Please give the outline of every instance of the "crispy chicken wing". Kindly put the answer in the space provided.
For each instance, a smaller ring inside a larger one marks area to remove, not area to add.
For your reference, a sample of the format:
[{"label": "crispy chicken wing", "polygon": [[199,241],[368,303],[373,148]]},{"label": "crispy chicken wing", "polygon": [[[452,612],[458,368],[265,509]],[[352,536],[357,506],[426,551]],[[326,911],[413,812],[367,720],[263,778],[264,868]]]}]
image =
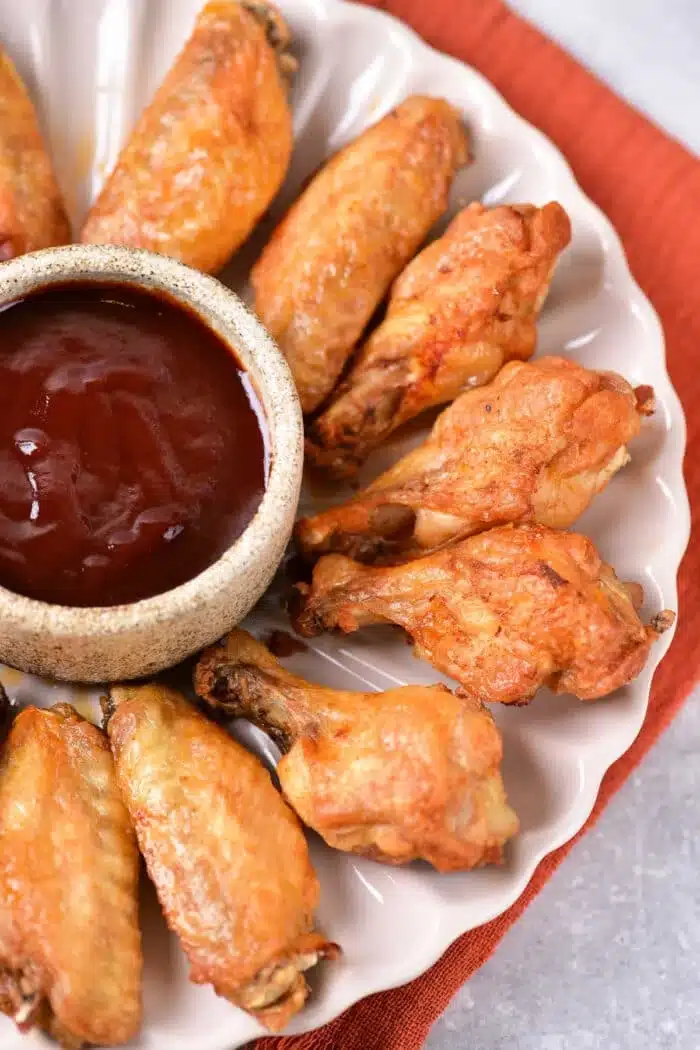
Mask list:
[{"label": "crispy chicken wing", "polygon": [[70,226],[48,153],[43,142],[35,110],[24,85],[12,61],[0,46],[0,261],[47,247],[66,244],[71,240]]},{"label": "crispy chicken wing", "polygon": [[487,387],[465,392],[440,415],[429,438],[389,469],[356,498],[297,523],[296,540],[304,554],[314,555],[330,551],[343,552],[364,561],[400,562],[501,523],[534,521],[561,529],[571,525],[629,457],[625,446],[639,432],[640,416],[653,410],[653,394],[650,387],[633,388],[615,373],[590,371],[571,361],[548,356],[532,363],[510,362]]},{"label": "crispy chicken wing", "polygon": [[277,228],[251,275],[257,314],[279,343],[291,366],[304,412],[313,412],[331,391],[349,355],[394,278],[416,252],[431,227],[447,207],[448,193],[455,172],[467,161],[467,139],[456,110],[443,100],[413,95],[334,156],[314,178]]},{"label": "crispy chicken wing", "polygon": [[409,264],[393,286],[386,317],[365,343],[350,373],[311,428],[307,451],[313,463],[335,476],[352,475],[371,450],[381,443],[392,431],[427,408],[452,400],[467,387],[488,383],[508,359],[529,359],[536,346],[536,318],[544,301],[558,255],[570,241],[569,218],[558,203],[550,203],[540,209],[531,205],[487,207],[474,203],[457,215],[442,238],[429,245]]},{"label": "crispy chicken wing", "polygon": [[309,992],[302,972],[338,950],[313,929],[313,914],[320,890],[297,819],[275,789],[263,764],[170,688],[154,685],[112,687],[107,726],[123,796],[133,820],[140,848],[170,927],[177,934],[190,963],[190,979],[196,983],[211,983],[216,992],[255,1016],[272,1031],[278,1030],[302,1007]]},{"label": "crispy chicken wing", "polygon": [[442,871],[461,870],[501,861],[504,843],[518,831],[517,818],[507,803],[499,768],[502,755],[501,737],[489,712],[479,701],[453,694],[444,686],[408,686],[377,694],[338,691],[310,684],[283,669],[266,648],[240,629],[203,654],[195,672],[195,689],[209,704],[234,716],[248,718],[270,733],[286,753],[276,768],[286,797],[307,825],[317,831],[333,847],[397,865],[422,857]]},{"label": "crispy chicken wing", "polygon": [[0,1009],[12,1017],[23,1032],[38,1024],[68,1048],[92,1044],[111,1046],[124,1043],[137,1034],[141,1019],[141,948],[138,921],[138,854],[132,827],[118,791],[112,757],[104,734],[77,714],[68,704],[60,704],[49,710],[25,709],[15,720],[0,761]]},{"label": "crispy chicken wing", "polygon": [[292,150],[292,125],[285,78],[296,65],[287,52],[289,32],[277,9],[263,0],[248,3],[231,0],[211,0],[199,14],[193,32],[122,151],[116,165],[88,215],[81,236],[82,242],[119,244],[157,251],[209,272],[219,270],[249,234],[270,203],[285,177]]},{"label": "crispy chicken wing", "polygon": [[633,679],[645,665],[651,642],[673,621],[673,613],[660,613],[649,626],[642,625],[633,603],[642,588],[620,582],[611,567],[602,561],[591,541],[581,535],[555,531],[539,524],[494,528],[432,555],[392,568],[365,567],[341,555],[326,555],[316,565],[311,586],[298,585],[307,598],[295,622],[300,633],[310,636],[335,627],[348,633],[368,624],[386,622],[399,624],[413,638],[416,654],[461,683],[468,696],[490,702],[526,704],[541,685],[588,701],[605,695]]}]

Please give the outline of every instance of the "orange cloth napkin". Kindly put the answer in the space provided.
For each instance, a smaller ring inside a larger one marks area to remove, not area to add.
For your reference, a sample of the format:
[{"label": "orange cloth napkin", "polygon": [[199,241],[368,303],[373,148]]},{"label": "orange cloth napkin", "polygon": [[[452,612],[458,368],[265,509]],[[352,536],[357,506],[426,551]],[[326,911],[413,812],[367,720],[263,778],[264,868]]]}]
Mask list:
[{"label": "orange cloth napkin", "polygon": [[[516,110],[550,137],[565,154],[585,192],[607,213],[623,239],[633,273],[657,309],[664,324],[671,377],[682,399],[688,423],[686,474],[695,523],[700,500],[700,304],[697,275],[700,264],[700,163],[688,152],[617,97],[562,50],[496,0],[380,0],[374,4],[407,22],[435,48],[453,55],[481,71]],[[526,892],[504,915],[460,938],[431,970],[406,986],[365,999],[324,1028],[303,1036],[260,1040],[256,1050],[418,1050],[430,1028],[460,986],[486,961],[505,933],[572,848],[575,839],[541,862]],[[593,815],[580,834],[585,833],[674,716],[700,674],[700,543],[696,531],[680,574],[680,622],[672,648],[656,674],[648,716],[636,743],[606,774]]]}]

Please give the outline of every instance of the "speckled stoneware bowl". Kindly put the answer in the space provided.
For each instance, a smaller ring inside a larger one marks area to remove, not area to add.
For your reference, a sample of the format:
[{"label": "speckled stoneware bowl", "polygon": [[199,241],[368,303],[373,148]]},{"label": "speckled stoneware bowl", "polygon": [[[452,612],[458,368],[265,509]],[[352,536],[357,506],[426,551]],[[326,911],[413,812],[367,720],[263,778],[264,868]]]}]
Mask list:
[{"label": "speckled stoneware bowl", "polygon": [[0,586],[0,660],[22,670],[65,680],[99,682],[144,676],[174,664],[219,637],[242,619],[268,586],[280,562],[291,533],[300,490],[303,460],[303,435],[301,413],[293,381],[284,358],[263,327],[238,297],[218,281],[167,258],[146,252],[108,246],[76,245],[33,253],[0,264],[0,306],[35,289],[72,280],[111,280],[166,293],[191,309],[233,348],[252,379],[264,410],[269,433],[270,465],[267,489],[256,514],[244,532],[215,563],[185,584],[152,598],[121,606],[77,608],[49,604],[21,597]]}]

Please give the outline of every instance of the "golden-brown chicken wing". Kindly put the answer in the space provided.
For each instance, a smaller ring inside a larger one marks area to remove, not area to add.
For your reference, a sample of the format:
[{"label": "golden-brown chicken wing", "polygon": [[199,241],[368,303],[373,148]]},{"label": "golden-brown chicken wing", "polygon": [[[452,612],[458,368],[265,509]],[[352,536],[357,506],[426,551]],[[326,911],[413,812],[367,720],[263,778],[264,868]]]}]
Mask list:
[{"label": "golden-brown chicken wing", "polygon": [[23,1032],[38,1024],[68,1048],[91,1044],[109,1046],[125,1043],[137,1033],[141,1019],[141,948],[138,921],[138,854],[132,827],[118,791],[112,757],[104,733],[83,719],[66,703],[47,710],[28,708],[17,716],[0,759],[0,1009],[13,1018]]},{"label": "golden-brown chicken wing", "polygon": [[501,862],[504,843],[518,831],[518,820],[508,805],[499,769],[502,756],[502,740],[489,712],[479,701],[456,695],[443,686],[408,686],[377,694],[338,691],[310,684],[283,669],[267,649],[240,629],[202,655],[195,673],[195,689],[209,704],[237,717],[249,718],[272,735],[286,753],[276,768],[285,796],[304,821],[333,847],[397,865],[422,857],[441,871],[470,869],[483,864]]},{"label": "golden-brown chicken wing", "polygon": [[588,701],[605,695],[634,678],[644,667],[652,641],[673,621],[673,613],[660,613],[649,626],[642,625],[633,603],[642,588],[622,583],[585,536],[555,531],[537,524],[494,528],[432,555],[392,568],[365,567],[341,555],[326,555],[316,565],[311,586],[299,585],[307,597],[295,623],[301,633],[310,636],[335,627],[347,633],[371,623],[390,622],[402,626],[414,640],[416,654],[459,681],[469,697],[491,702],[526,704],[541,685]]},{"label": "golden-brown chicken wing", "polygon": [[213,0],[202,9],[191,36],[122,151],[114,169],[88,215],[81,237],[82,242],[118,244],[148,249],[171,256],[209,273],[219,270],[250,233],[280,187],[286,173],[292,149],[292,126],[285,79],[295,63],[287,53],[289,32],[277,9],[266,2],[240,3],[235,0]]},{"label": "golden-brown chicken wing", "polygon": [[279,343],[292,369],[304,412],[313,412],[331,391],[349,355],[394,278],[417,251],[426,234],[447,206],[449,188],[456,171],[467,161],[467,139],[456,110],[443,100],[413,95],[329,160],[295,203],[273,235],[251,275],[257,314]]},{"label": "golden-brown chicken wing", "polygon": [[24,85],[11,60],[0,45],[0,262],[28,252],[68,243],[71,238],[70,226],[48,153],[43,142],[35,110]]},{"label": "golden-brown chicken wing", "polygon": [[363,561],[397,562],[419,555],[482,530],[505,523],[532,521],[558,528],[568,528],[629,457],[625,446],[639,431],[640,415],[652,411],[653,395],[650,387],[633,388],[615,373],[590,371],[564,358],[547,357],[531,363],[511,362],[486,387],[465,392],[440,415],[429,438],[389,469],[356,498],[298,522],[295,537],[304,554],[313,555],[331,551],[346,553]]},{"label": "golden-brown chicken wing", "polygon": [[472,204],[455,217],[444,236],[423,250],[394,283],[385,319],[367,340],[349,374],[311,428],[306,450],[313,463],[335,476],[352,475],[373,448],[380,444],[392,431],[427,408],[452,400],[467,387],[488,383],[508,359],[529,359],[536,345],[536,319],[545,298],[558,255],[567,245],[571,234],[568,216],[556,202],[540,208],[527,205],[486,208],[480,204]]},{"label": "golden-brown chicken wing", "polygon": [[211,983],[218,994],[251,1013],[272,1031],[278,1030],[303,1006],[309,991],[302,972],[338,950],[313,929],[313,914],[320,892],[299,822],[273,786],[269,775],[261,763],[172,689],[155,685],[113,687],[107,729],[115,758],[121,791],[133,820],[140,848],[170,928],[177,934],[190,963],[190,979],[196,983]]}]

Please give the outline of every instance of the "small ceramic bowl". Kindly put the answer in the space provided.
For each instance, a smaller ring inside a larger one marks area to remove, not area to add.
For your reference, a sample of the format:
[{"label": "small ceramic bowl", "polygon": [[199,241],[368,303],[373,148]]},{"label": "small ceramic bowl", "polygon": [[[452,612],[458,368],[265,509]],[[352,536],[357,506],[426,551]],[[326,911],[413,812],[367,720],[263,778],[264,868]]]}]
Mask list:
[{"label": "small ceramic bowl", "polygon": [[250,374],[264,410],[269,431],[270,463],[268,486],[256,514],[244,532],[216,562],[188,582],[152,598],[121,606],[77,608],[49,604],[19,596],[0,586],[0,660],[24,671],[66,680],[100,682],[141,677],[173,665],[213,641],[240,621],[267,588],[280,562],[291,533],[300,490],[303,460],[303,433],[301,412],[291,373],[278,347],[240,299],[220,282],[168,258],[143,251],[108,246],[76,245],[31,253],[0,265],[0,307],[36,289],[72,280],[115,281],[166,293],[192,310],[232,348]]}]

